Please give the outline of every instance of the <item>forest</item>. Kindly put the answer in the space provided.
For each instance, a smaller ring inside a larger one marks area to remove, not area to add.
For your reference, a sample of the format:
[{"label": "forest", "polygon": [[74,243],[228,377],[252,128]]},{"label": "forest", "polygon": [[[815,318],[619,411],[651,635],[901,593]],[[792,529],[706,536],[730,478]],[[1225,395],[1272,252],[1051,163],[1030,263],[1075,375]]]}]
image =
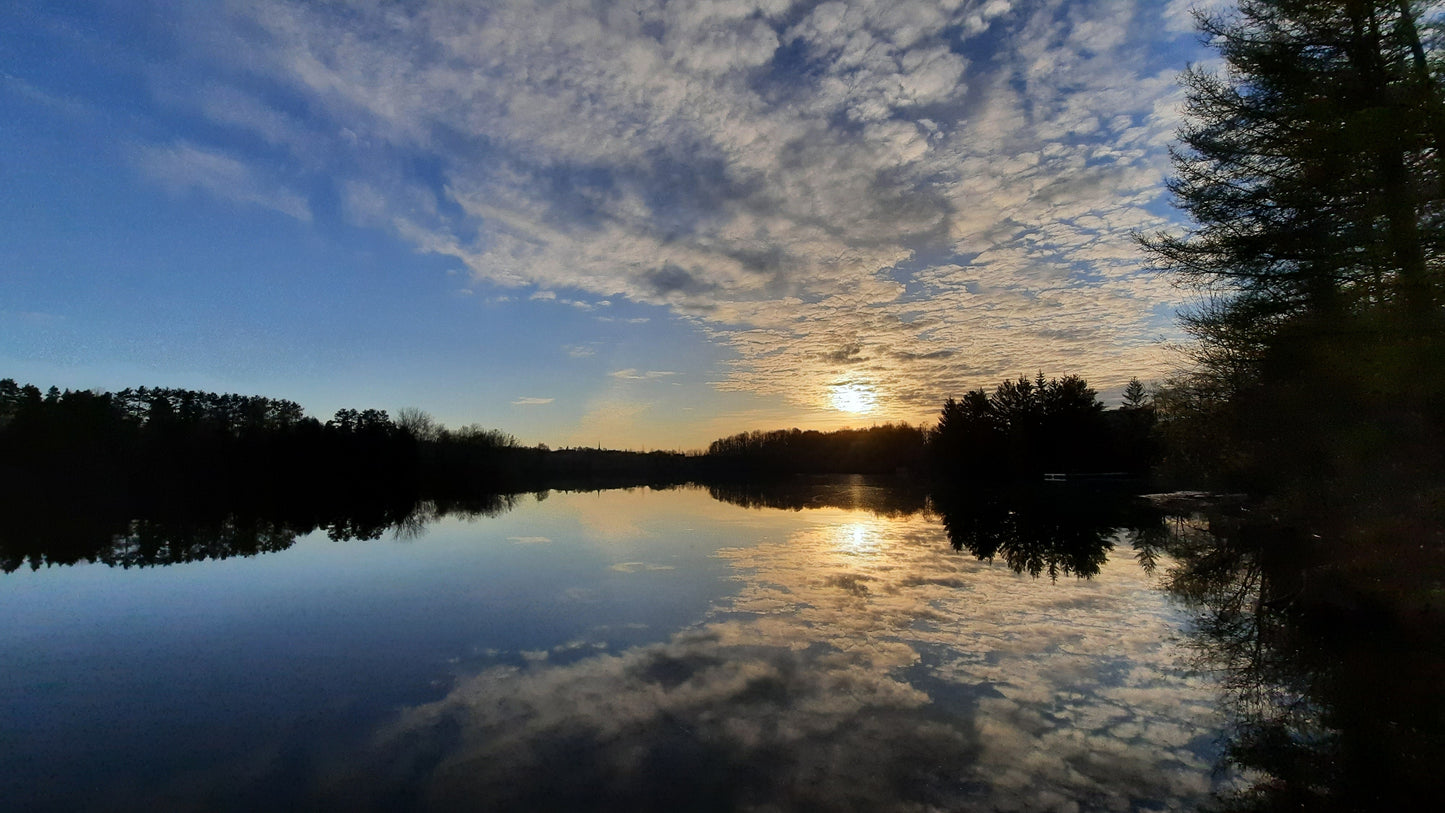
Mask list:
[{"label": "forest", "polygon": [[474,425],[453,429],[443,428],[419,410],[402,409],[395,420],[383,409],[341,409],[324,422],[307,415],[300,405],[283,399],[167,388],[136,388],[113,393],[38,387],[0,379],[0,483],[9,496],[139,501],[180,497],[204,503],[289,503],[299,500],[352,500],[361,495],[465,496],[480,493],[526,492],[551,487],[583,488],[677,482],[685,475],[686,456],[675,453],[525,447],[507,433]]},{"label": "forest", "polygon": [[1037,483],[1047,476],[1124,476],[1145,485],[1247,491],[1309,526],[1386,538],[1395,530],[1438,540],[1445,477],[1445,104],[1439,76],[1438,38],[1421,3],[1246,0],[1227,13],[1199,15],[1202,34],[1218,51],[1225,69],[1194,68],[1183,76],[1185,102],[1169,189],[1188,225],[1137,237],[1147,262],[1181,286],[1183,324],[1192,338],[1176,376],[1148,387],[1134,379],[1119,409],[1107,409],[1079,375],[1020,377],[944,399],[936,426],[887,425],[836,431],[754,431],[718,439],[702,455],[524,447],[505,432],[474,426],[448,430],[416,410],[342,409],[323,422],[287,400],[162,388],[103,393],[0,382],[0,483],[7,493],[256,495],[368,493],[384,489],[434,493],[523,491],[569,483],[582,487],[835,472],[900,474],[974,486]]},{"label": "forest", "polygon": [[843,473],[894,475],[997,484],[1039,481],[1044,473],[1099,473],[1145,479],[1153,459],[1153,412],[1141,383],[1134,381],[1123,408],[1108,411],[1082,377],[1002,381],[991,395],[981,389],[945,402],[936,427],[889,424],[827,432],[798,430],[754,431],[717,439],[703,454],[527,447],[505,432],[473,425],[450,430],[417,409],[402,409],[394,420],[384,409],[340,409],[324,424],[291,400],[143,386],[114,393],[49,389],[0,379],[0,471],[12,493],[43,490],[77,494],[160,494],[232,499],[300,493],[314,497],[397,491],[447,495],[533,491],[543,488],[592,487]]}]

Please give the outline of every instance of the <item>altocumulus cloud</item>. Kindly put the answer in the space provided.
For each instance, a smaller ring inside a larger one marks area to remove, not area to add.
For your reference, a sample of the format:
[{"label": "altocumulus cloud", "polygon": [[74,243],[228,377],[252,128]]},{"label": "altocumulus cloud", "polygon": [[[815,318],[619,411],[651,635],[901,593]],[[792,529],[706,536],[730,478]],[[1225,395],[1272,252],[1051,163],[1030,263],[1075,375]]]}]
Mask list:
[{"label": "altocumulus cloud", "polygon": [[[213,104],[196,106],[228,127],[254,122],[258,135],[299,162],[324,162],[357,220],[391,229],[421,250],[457,257],[477,278],[499,285],[663,305],[736,354],[718,386],[818,403],[837,380],[868,381],[895,411],[932,409],[940,397],[1035,368],[1082,373],[1104,387],[1163,370],[1159,346],[1176,292],[1143,269],[1129,232],[1166,224],[1162,182],[1180,94],[1173,77],[1198,46],[1180,24],[1182,4],[1139,0],[918,0],[652,2],[416,2],[402,6],[237,0],[228,17],[238,83],[263,84],[309,110],[308,131],[247,95],[244,121]],[[304,217],[304,202],[245,174],[256,201]],[[187,183],[213,188],[230,167],[197,154]],[[436,171],[416,176],[419,155]]]}]

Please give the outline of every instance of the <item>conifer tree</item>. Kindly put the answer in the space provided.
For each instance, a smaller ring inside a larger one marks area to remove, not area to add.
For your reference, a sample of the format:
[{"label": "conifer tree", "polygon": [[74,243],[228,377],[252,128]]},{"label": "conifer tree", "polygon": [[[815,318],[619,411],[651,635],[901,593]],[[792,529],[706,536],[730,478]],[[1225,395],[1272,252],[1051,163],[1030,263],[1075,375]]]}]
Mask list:
[{"label": "conifer tree", "polygon": [[1445,155],[1445,104],[1441,88],[1445,44],[1439,39],[1440,5],[1419,0],[1240,0],[1230,13],[1198,16],[1202,32],[1224,60],[1221,71],[1192,69],[1183,76],[1187,100],[1171,188],[1177,204],[1194,222],[1183,234],[1160,233],[1140,239],[1156,265],[1203,292],[1203,304],[1184,317],[1195,338],[1196,372],[1173,383],[1160,413],[1165,435],[1212,437],[1203,466],[1245,489],[1289,495],[1299,507],[1338,506],[1343,515],[1371,503],[1382,516],[1438,482],[1445,467]]},{"label": "conifer tree", "polygon": [[1223,72],[1193,68],[1185,74],[1186,118],[1173,158],[1176,175],[1170,185],[1178,206],[1195,221],[1188,233],[1145,236],[1141,241],[1157,265],[1205,292],[1205,304],[1186,316],[1186,325],[1200,341],[1199,359],[1208,371],[1237,385],[1255,373],[1257,362],[1281,334],[1304,322],[1324,331],[1367,313],[1375,320],[1388,313],[1405,331],[1434,331],[1440,314],[1445,223],[1445,116],[1442,112],[1437,41],[1422,36],[1424,3],[1407,0],[1241,0],[1233,13],[1197,16],[1202,31],[1224,60]]}]

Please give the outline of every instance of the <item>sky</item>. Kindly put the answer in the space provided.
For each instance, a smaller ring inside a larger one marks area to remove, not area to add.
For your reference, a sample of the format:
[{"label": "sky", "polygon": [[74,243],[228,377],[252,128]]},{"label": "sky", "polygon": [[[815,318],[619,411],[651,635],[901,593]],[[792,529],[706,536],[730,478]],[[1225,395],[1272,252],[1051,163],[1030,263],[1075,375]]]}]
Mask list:
[{"label": "sky", "polygon": [[1109,401],[1132,376],[1157,381],[1175,366],[1176,314],[1186,295],[1147,266],[1131,235],[1181,224],[1167,194],[1168,147],[1180,122],[1180,70],[1212,58],[1194,33],[1187,0],[530,1],[10,0],[0,5],[0,377],[76,389],[169,386],[290,398],[323,420],[338,408],[421,408],[446,424],[500,427],[529,444],[695,449],[734,431],[792,427],[829,429],[890,421],[933,422],[944,399],[1021,375],[1083,375]]}]

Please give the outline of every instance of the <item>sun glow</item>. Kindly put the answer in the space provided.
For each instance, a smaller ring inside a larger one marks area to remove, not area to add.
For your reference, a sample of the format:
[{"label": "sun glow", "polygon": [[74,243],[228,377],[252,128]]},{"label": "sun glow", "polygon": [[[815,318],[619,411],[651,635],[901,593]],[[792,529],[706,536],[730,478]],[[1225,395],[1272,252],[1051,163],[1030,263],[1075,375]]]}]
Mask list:
[{"label": "sun glow", "polygon": [[877,396],[875,391],[870,385],[854,383],[832,385],[830,396],[830,403],[831,407],[840,411],[856,414],[864,414],[872,412],[877,407]]}]

